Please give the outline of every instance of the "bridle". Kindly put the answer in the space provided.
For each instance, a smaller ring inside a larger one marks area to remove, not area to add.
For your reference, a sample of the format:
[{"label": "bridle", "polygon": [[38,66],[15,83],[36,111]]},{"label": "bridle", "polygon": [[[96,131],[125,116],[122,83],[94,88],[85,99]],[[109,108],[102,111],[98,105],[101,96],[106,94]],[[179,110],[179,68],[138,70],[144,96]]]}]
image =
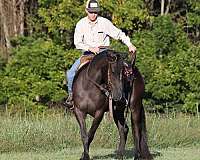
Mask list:
[{"label": "bridle", "polygon": [[[113,110],[112,99],[113,101],[112,92],[112,83],[111,78],[112,66],[111,66],[112,64],[117,62],[117,57],[115,54],[114,59],[115,60],[109,61],[108,59],[108,65],[107,80],[108,78],[106,88],[104,88],[104,87],[100,85],[89,77],[89,70],[91,62],[90,64],[89,62],[89,65],[87,69],[87,74],[86,72],[88,80],[91,82],[105,94],[109,101],[109,111],[110,119],[113,119]],[[120,71],[120,82],[122,79],[122,71]]]},{"label": "bridle", "polygon": [[[106,87],[104,87],[93,80],[89,77],[89,71],[91,63],[89,63],[89,65],[87,69],[87,73],[86,73],[88,80],[94,84],[98,89],[99,87],[99,91],[100,90],[107,96],[105,97],[109,97],[111,95],[112,97],[112,88],[111,73],[111,64],[115,63],[117,60],[117,56],[114,56],[114,60],[110,61],[108,59],[108,66],[107,79],[108,79]],[[120,78],[122,77],[120,72]]]}]

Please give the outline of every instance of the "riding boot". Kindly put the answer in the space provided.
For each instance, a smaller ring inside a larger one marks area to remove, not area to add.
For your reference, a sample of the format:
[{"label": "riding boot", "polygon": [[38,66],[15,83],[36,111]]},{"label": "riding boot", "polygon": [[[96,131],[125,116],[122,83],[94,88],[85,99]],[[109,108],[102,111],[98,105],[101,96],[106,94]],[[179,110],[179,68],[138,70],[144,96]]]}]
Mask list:
[{"label": "riding boot", "polygon": [[69,93],[68,97],[65,102],[64,104],[66,105],[64,106],[71,107],[73,106],[73,98],[72,93]]}]

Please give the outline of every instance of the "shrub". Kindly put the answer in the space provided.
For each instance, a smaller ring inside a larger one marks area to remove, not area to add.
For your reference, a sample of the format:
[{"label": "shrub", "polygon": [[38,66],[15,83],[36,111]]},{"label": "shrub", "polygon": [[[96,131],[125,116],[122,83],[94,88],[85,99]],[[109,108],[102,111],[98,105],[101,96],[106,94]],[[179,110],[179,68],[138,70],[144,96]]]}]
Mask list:
[{"label": "shrub", "polygon": [[68,50],[66,51],[61,47],[55,44],[50,40],[38,39],[34,41],[26,39],[20,46],[20,39],[19,44],[13,51],[13,57],[7,65],[5,71],[4,77],[2,79],[3,83],[1,84],[4,92],[4,97],[0,99],[5,99],[5,95],[8,100],[8,104],[12,105],[11,104],[19,106],[26,107],[30,110],[40,109],[46,107],[40,107],[46,104],[50,101],[58,101],[65,97],[66,93],[65,86],[63,82],[65,79],[65,70],[71,65],[73,61],[79,54],[77,51]]}]

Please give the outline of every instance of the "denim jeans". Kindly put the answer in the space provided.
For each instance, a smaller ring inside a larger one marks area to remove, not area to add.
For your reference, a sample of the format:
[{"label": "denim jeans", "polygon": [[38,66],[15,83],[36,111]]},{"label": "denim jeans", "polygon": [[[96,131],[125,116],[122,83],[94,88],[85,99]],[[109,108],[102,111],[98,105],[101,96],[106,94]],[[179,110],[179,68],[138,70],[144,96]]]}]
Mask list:
[{"label": "denim jeans", "polygon": [[78,58],[72,66],[67,72],[66,75],[68,84],[67,82],[67,85],[68,89],[68,93],[72,93],[72,85],[75,74],[80,64],[80,58]]}]

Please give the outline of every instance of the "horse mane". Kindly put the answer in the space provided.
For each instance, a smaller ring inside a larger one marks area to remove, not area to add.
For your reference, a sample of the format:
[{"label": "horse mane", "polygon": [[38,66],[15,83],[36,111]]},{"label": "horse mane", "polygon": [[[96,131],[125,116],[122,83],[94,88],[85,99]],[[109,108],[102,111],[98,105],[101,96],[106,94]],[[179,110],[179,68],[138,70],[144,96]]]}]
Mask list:
[{"label": "horse mane", "polygon": [[91,65],[90,63],[91,66],[96,64],[96,62],[103,58],[107,57],[107,53],[113,50],[105,50],[105,51],[98,53],[100,54],[95,55],[91,62],[90,61]]}]

